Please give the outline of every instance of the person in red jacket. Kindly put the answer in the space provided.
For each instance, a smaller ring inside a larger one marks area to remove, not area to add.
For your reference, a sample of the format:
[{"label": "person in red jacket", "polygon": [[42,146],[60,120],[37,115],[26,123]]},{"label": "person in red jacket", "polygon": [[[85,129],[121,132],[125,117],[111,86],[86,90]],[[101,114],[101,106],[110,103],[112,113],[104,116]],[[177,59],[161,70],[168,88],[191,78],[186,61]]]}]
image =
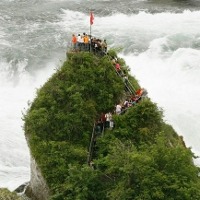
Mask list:
[{"label": "person in red jacket", "polygon": [[119,76],[120,74],[121,76],[121,67],[119,63],[118,62],[115,64],[115,68]]},{"label": "person in red jacket", "polygon": [[120,64],[118,63],[116,63],[115,66],[116,70],[119,71],[121,70]]}]

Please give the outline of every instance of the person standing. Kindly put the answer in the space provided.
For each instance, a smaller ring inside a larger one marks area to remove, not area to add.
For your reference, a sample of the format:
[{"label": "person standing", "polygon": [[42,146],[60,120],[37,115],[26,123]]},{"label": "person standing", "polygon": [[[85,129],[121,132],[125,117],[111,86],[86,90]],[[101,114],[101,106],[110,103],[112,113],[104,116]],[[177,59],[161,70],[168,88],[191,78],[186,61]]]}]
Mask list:
[{"label": "person standing", "polygon": [[102,49],[102,53],[105,54],[107,53],[107,44],[105,39],[104,41],[102,41],[101,45]]},{"label": "person standing", "polygon": [[119,63],[118,62],[115,64],[115,68],[118,74],[122,73],[121,72],[121,67]]},{"label": "person standing", "polygon": [[122,106],[119,104],[117,104],[116,107],[116,114],[119,115],[121,114]]},{"label": "person standing", "polygon": [[112,116],[111,112],[109,112],[105,114],[106,121],[105,126],[107,128],[111,127],[110,126],[110,121],[112,120]]},{"label": "person standing", "polygon": [[77,39],[77,47],[80,52],[81,50],[81,36],[82,35],[78,34]]},{"label": "person standing", "polygon": [[85,51],[89,51],[89,38],[87,34],[85,34],[84,37],[84,41]]},{"label": "person standing", "polygon": [[72,34],[72,48],[75,52],[76,49],[77,39],[75,35],[76,34]]}]

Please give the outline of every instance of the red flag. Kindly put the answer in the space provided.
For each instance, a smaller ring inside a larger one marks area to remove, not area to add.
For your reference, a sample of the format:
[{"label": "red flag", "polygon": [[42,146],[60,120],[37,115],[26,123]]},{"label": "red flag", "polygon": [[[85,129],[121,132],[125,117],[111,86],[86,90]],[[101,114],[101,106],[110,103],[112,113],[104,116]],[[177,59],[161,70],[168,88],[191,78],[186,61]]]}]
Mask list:
[{"label": "red flag", "polygon": [[92,25],[93,24],[94,16],[92,12],[90,12],[90,25]]}]

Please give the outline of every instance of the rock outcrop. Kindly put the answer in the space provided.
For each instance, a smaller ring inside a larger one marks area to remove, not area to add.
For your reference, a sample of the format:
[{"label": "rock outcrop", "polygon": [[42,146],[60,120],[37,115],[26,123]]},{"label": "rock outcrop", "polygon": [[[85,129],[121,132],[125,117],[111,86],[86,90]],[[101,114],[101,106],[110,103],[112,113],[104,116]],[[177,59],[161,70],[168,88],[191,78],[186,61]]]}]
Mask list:
[{"label": "rock outcrop", "polygon": [[44,178],[43,177],[41,172],[35,160],[36,159],[31,158],[31,179],[29,184],[25,192],[25,194],[33,200],[48,200],[49,198],[49,189]]},{"label": "rock outcrop", "polygon": [[[129,74],[128,67],[122,59],[117,58],[121,67],[122,72],[128,76],[128,81],[133,85],[134,91],[129,90],[123,76],[115,71],[111,58],[118,56],[111,52],[106,56],[101,57],[85,52],[70,54],[61,68],[37,91],[37,95],[24,118],[25,124],[24,128],[26,137],[32,157],[31,164],[31,181],[25,193],[33,200],[66,199],[72,200],[77,199],[85,200],[92,199],[100,200],[127,199],[200,199],[200,188],[199,169],[194,164],[192,159],[194,156],[190,149],[186,148],[183,142],[171,126],[165,123],[162,110],[148,98],[134,100],[138,95],[136,91],[141,88],[134,77]],[[105,128],[93,139],[93,133],[98,123],[102,127],[104,114],[113,110],[114,127],[112,130]],[[123,98],[131,99],[131,104],[122,115],[115,114],[115,105],[119,104],[124,105]],[[89,147],[92,141],[93,148]],[[88,146],[90,158],[88,158]],[[99,137],[101,133],[103,137]]]}]

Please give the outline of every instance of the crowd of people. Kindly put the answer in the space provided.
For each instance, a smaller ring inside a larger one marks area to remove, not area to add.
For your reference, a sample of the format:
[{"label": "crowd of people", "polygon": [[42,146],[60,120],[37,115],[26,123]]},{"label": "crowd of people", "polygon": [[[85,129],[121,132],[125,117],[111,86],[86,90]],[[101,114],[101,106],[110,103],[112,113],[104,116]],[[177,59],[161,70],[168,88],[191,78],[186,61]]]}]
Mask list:
[{"label": "crowd of people", "polygon": [[75,35],[76,34],[72,34],[72,38],[71,42],[72,46],[72,51],[76,52],[79,51],[90,51],[94,53],[95,54],[103,55],[107,54],[107,43],[105,39],[104,40],[96,38],[92,36],[85,33],[81,34],[83,35],[79,34]]},{"label": "crowd of people", "polygon": [[135,95],[131,95],[130,98],[126,98],[124,101],[119,103],[120,104],[115,105],[115,110],[112,112],[102,113],[100,117],[97,121],[96,124],[96,128],[95,132],[98,134],[100,134],[103,132],[105,128],[113,129],[114,127],[113,114],[119,115],[124,113],[128,110],[127,109],[133,106],[139,102],[142,98],[146,97],[147,93],[146,89],[142,88],[141,88],[137,90]]},{"label": "crowd of people", "polygon": [[147,93],[146,89],[142,88],[138,89],[136,92],[136,94],[130,96],[130,98],[126,98],[124,102],[118,104],[117,103],[115,112],[118,116],[119,115],[125,112],[129,107],[133,106],[139,102],[141,99],[142,101],[142,98],[146,97]]},{"label": "crowd of people", "polygon": [[[125,86],[125,91],[130,93],[130,94],[125,100],[120,102],[116,105],[115,104],[115,108],[112,112],[102,113],[98,120],[96,121],[95,126],[93,140],[92,142],[93,150],[89,152],[88,163],[90,167],[94,168],[94,164],[92,160],[92,154],[97,151],[96,141],[97,137],[103,134],[105,129],[110,129],[111,131],[114,127],[113,114],[118,115],[120,115],[126,112],[128,108],[132,107],[145,97],[146,97],[147,93],[146,89],[142,88],[135,90],[131,84],[128,80],[128,76],[125,70],[122,69],[120,65],[120,60],[114,57],[111,57],[111,62],[118,76],[122,78]],[[75,51],[91,51],[94,53],[100,53],[100,55],[104,55],[107,54],[107,44],[105,39],[103,42],[99,39],[93,38],[84,33],[83,34],[83,35],[78,34],[77,38],[73,33],[74,40],[72,37],[73,49]],[[84,38],[88,38],[89,39],[84,39]],[[79,39],[82,38],[82,40]]]},{"label": "crowd of people", "polygon": [[[112,117],[113,114],[119,115],[125,112],[129,107],[133,106],[140,101],[143,97],[147,95],[147,91],[143,88],[139,89],[138,90],[134,92],[130,91],[130,89],[128,86],[129,80],[128,82],[128,77],[125,72],[121,69],[120,63],[117,58],[113,57],[112,56],[111,61],[113,65],[117,74],[118,75],[122,78],[125,85],[125,91],[127,91],[132,92],[131,96],[128,98],[123,102],[121,102],[115,106],[115,110],[113,112],[103,113],[102,113],[100,118],[97,120],[95,130],[96,133],[102,133],[106,127],[111,129],[114,127],[114,123]],[[83,35],[79,34],[75,35],[76,34],[72,34],[72,51],[78,52],[81,51],[90,51],[94,53],[100,53],[100,55],[104,55],[107,54],[107,45],[106,40],[96,39],[98,38],[92,37],[92,36],[85,33],[81,34]]]},{"label": "crowd of people", "polygon": [[92,154],[94,154],[97,150],[98,152],[98,148],[96,145],[96,141],[97,137],[102,135],[103,134],[105,129],[110,129],[111,131],[114,127],[113,114],[120,115],[126,112],[128,108],[132,107],[133,106],[139,102],[142,98],[146,97],[147,93],[146,89],[142,88],[141,88],[137,90],[136,93],[123,101],[116,105],[115,104],[115,109],[113,112],[101,113],[101,114],[100,118],[96,121],[95,128],[94,132],[95,132],[93,143],[93,153],[90,153],[91,157],[90,156],[91,160],[89,158],[88,162],[89,166],[94,169],[95,169],[95,165],[92,159]]}]

